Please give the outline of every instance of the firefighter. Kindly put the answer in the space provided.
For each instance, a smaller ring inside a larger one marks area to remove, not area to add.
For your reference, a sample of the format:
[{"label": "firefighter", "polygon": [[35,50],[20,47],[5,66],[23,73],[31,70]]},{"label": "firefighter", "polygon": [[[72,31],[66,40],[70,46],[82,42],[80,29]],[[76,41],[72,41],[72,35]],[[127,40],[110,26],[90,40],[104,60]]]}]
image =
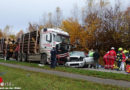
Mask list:
[{"label": "firefighter", "polygon": [[127,50],[123,51],[126,57],[126,65],[127,65],[129,61],[128,62],[129,56],[129,52],[130,51]]},{"label": "firefighter", "polygon": [[105,69],[108,69],[109,67],[109,50],[103,57],[103,58],[105,65]]},{"label": "firefighter", "polygon": [[123,49],[121,48],[118,49],[117,58],[118,66],[118,70],[125,70],[125,65],[126,57],[124,53],[123,54]]},{"label": "firefighter", "polygon": [[55,47],[53,47],[51,51],[51,68],[55,68],[57,60],[56,61],[56,56],[57,52]]},{"label": "firefighter", "polygon": [[126,58],[126,60],[128,60],[129,52],[128,50],[124,50],[123,53],[125,54]]},{"label": "firefighter", "polygon": [[111,50],[109,52],[109,68],[113,69],[114,67],[114,62],[116,59],[116,53],[114,49],[116,48],[112,47],[111,46]]}]

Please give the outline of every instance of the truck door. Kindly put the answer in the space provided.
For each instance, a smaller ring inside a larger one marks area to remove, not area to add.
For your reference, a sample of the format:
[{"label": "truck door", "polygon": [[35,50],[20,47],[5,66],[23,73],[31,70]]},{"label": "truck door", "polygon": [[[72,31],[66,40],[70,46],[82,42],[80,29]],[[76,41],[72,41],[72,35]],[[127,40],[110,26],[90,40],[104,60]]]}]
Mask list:
[{"label": "truck door", "polygon": [[41,38],[41,49],[46,50],[51,50],[52,46],[52,34],[50,33],[46,33],[42,35]]}]

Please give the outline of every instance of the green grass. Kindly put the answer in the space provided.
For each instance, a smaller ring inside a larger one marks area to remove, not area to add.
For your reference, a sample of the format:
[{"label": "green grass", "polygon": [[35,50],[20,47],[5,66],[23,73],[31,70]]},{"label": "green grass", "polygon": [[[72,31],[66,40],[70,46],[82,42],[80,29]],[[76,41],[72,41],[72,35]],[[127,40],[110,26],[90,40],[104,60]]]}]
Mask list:
[{"label": "green grass", "polygon": [[17,87],[21,87],[22,89],[23,90],[129,90],[129,88],[124,88],[115,86],[99,84],[95,83],[82,80],[78,80],[74,79],[66,78],[58,76],[52,75],[41,73],[28,71],[20,69],[12,68],[5,66],[0,66],[0,73],[5,72],[5,74],[1,75],[0,76],[3,78],[4,82],[4,83],[11,82],[13,84]]},{"label": "green grass", "polygon": [[[95,71],[89,70],[85,70],[78,68],[72,68],[59,66],[58,67],[57,66],[55,70],[54,68],[54,70],[66,72],[78,74],[89,76],[91,76],[103,78],[112,79],[121,80],[130,81],[130,74],[126,74],[125,76],[125,74],[115,73],[107,72]],[[0,60],[0,62],[3,62],[15,64],[27,66],[36,67],[45,69],[49,69],[50,71],[50,67],[46,65],[47,66],[41,67],[39,67],[38,64],[34,63],[21,62],[13,61],[8,61]]]}]

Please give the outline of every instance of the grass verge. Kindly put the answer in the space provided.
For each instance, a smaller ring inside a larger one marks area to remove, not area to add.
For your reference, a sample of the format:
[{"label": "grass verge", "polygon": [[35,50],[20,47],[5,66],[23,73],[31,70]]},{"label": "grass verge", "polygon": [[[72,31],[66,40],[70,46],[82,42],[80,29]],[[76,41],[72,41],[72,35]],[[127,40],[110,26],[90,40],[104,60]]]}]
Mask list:
[{"label": "grass verge", "polygon": [[[58,68],[57,66],[55,70],[54,68],[54,70],[66,72],[78,74],[89,76],[92,76],[101,78],[110,79],[121,80],[130,81],[130,75],[128,74],[125,75],[125,74],[116,73],[108,72],[95,71],[89,70],[85,70],[78,68],[72,68],[60,66],[58,66]],[[12,61],[8,61],[0,60],[0,62],[8,63],[21,65],[34,67],[46,69],[51,70],[53,69],[49,69],[51,68],[47,65],[43,67],[38,66],[38,64],[34,63],[22,62]]]},{"label": "grass verge", "polygon": [[[6,83],[11,82],[12,85],[13,83],[13,86],[17,87],[21,87],[22,89],[23,90],[129,90],[129,88],[124,88],[115,86],[99,84],[95,83],[82,80],[78,80],[74,79],[66,78],[58,76],[52,75],[41,73],[29,71],[24,70],[20,69],[12,68],[5,66],[0,66],[0,75],[3,79],[5,84]],[[3,73],[5,74],[2,74]]]}]

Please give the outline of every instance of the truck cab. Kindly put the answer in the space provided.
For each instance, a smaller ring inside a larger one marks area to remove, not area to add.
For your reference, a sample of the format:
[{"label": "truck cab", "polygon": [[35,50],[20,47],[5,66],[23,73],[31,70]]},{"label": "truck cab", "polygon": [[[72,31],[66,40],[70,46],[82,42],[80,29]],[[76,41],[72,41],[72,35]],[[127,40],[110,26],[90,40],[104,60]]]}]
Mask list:
[{"label": "truck cab", "polygon": [[[50,52],[53,47],[56,47],[58,53],[57,57],[58,55],[58,61],[60,57],[61,59],[60,55],[61,57],[61,54],[63,59],[63,53],[65,58],[67,55],[65,55],[69,50],[70,49],[69,45],[70,41],[69,38],[70,38],[68,33],[60,29],[46,28],[48,29],[44,28],[46,29],[41,30],[40,35],[40,53],[43,54],[45,54],[42,56],[46,57],[47,56],[47,62],[50,62],[50,55],[51,57]],[[46,54],[46,56],[45,55]]]}]

